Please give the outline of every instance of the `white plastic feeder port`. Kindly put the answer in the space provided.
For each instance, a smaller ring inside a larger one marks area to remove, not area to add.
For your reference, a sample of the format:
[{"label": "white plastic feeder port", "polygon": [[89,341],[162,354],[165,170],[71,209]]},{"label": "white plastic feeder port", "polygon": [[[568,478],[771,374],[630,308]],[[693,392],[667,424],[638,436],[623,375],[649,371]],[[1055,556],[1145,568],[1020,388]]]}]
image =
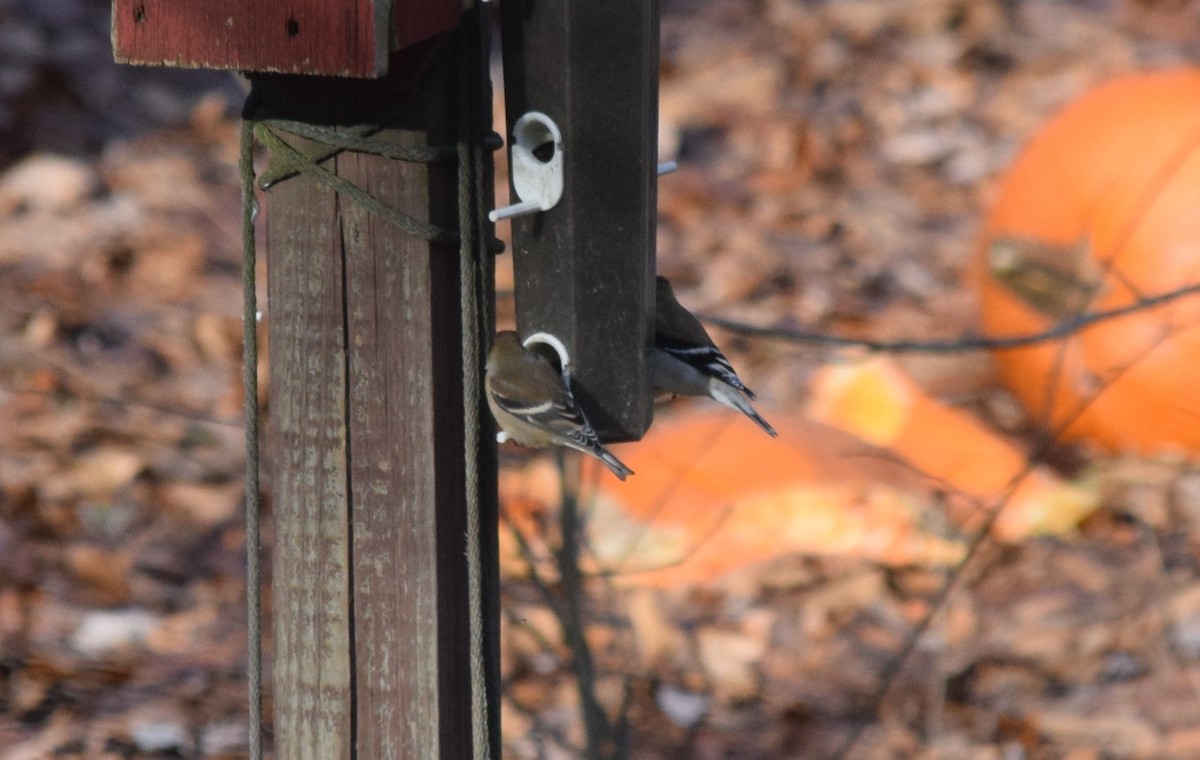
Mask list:
[{"label": "white plastic feeder port", "polygon": [[513,126],[513,142],[510,153],[510,171],[514,190],[520,202],[490,211],[489,218],[491,222],[548,210],[558,203],[563,193],[563,149],[561,131],[553,120],[542,112],[531,111],[520,117]]}]

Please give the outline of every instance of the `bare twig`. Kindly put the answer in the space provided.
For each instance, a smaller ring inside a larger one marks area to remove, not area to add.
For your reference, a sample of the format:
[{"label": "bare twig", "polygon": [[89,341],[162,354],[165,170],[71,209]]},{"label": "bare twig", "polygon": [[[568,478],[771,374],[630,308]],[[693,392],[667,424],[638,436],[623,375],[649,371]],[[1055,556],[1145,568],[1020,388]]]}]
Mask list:
[{"label": "bare twig", "polygon": [[48,391],[7,387],[0,382],[0,388],[13,395],[35,396],[60,401],[70,401],[100,405],[109,405],[125,409],[140,409],[208,424],[239,429],[244,427],[243,421],[239,419],[214,417],[180,407],[135,399],[104,396],[77,391],[62,392],[53,390]]},{"label": "bare twig", "polygon": [[582,750],[571,742],[561,731],[544,721],[534,708],[526,704],[514,696],[510,691],[504,690],[505,698],[514,708],[519,713],[530,719],[533,725],[532,732],[542,734],[548,737],[563,749],[572,754],[578,756],[582,754]]},{"label": "bare twig", "polygon": [[1044,331],[1036,333],[988,338],[977,336],[966,336],[952,339],[927,341],[913,340],[886,341],[838,336],[823,332],[754,325],[711,314],[696,314],[699,318],[723,329],[746,336],[775,339],[789,342],[823,346],[852,347],[891,353],[953,353],[974,350],[991,350],[1019,348],[1057,341],[1090,326],[1156,307],[1188,296],[1200,294],[1200,283],[1195,283],[1158,294],[1141,298],[1134,303],[1106,310],[1082,313],[1067,319]]},{"label": "bare twig", "polygon": [[572,478],[568,477],[565,452],[560,449],[557,458],[562,481],[562,500],[560,508],[560,545],[557,556],[562,592],[562,604],[557,607],[565,641],[572,654],[572,663],[579,692],[581,710],[585,728],[588,760],[601,760],[608,754],[612,736],[612,727],[597,697],[594,660],[586,637],[583,608],[584,600],[584,578],[580,563],[580,535],[582,528],[579,517],[579,496]]},{"label": "bare twig", "polygon": [[[964,557],[945,582],[930,598],[925,612],[914,626],[897,653],[883,670],[879,685],[864,707],[863,713],[877,717],[885,700],[921,639],[929,629],[934,619],[944,608],[951,594],[965,585],[966,572],[978,558],[983,547],[987,545],[991,531],[1002,510],[1011,498],[1021,480],[1030,472],[1033,464],[1029,464],[1008,482],[999,496],[987,507],[982,525],[970,536]],[[1079,403],[1076,407],[1028,457],[1027,462],[1031,463],[1042,458],[1057,438],[1074,424],[1090,407],[1100,393]],[[1169,333],[1139,352],[1123,366],[1118,368],[1109,379],[1109,383],[1115,382],[1169,337]],[[835,760],[844,760],[863,737],[867,724],[863,723],[851,733],[832,755]]]}]

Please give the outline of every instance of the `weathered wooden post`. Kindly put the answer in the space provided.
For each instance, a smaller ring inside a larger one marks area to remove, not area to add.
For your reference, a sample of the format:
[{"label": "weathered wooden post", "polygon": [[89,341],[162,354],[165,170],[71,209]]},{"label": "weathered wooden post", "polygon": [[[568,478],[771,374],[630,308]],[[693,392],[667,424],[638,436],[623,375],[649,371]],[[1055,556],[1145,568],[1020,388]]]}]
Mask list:
[{"label": "weathered wooden post", "polygon": [[[273,142],[272,159],[288,165],[266,193],[271,413],[269,456],[274,474],[274,737],[279,759],[406,758],[417,760],[481,757],[485,746],[498,756],[495,654],[497,643],[496,589],[486,577],[481,611],[468,604],[467,494],[479,492],[483,574],[495,564],[494,448],[466,436],[482,406],[464,408],[464,378],[471,384],[472,343],[462,341],[480,326],[462,317],[460,249],[460,196],[474,208],[491,196],[486,160],[462,171],[490,131],[490,96],[486,91],[485,33],[477,7],[463,11],[456,0],[332,0],[114,0],[114,47],[121,62],[249,70],[253,87],[248,109]],[[481,647],[489,685],[482,725],[470,675]],[[410,217],[416,224],[404,229],[371,206],[372,202]],[[482,642],[472,640],[471,614],[482,615]],[[336,147],[343,138],[361,141],[352,150]]]}]

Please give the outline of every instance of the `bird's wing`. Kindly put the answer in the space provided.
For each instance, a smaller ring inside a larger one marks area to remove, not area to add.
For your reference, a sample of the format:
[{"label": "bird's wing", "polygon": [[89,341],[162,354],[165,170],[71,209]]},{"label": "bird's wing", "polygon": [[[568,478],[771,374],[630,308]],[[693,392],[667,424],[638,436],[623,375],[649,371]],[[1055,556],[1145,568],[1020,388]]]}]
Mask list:
[{"label": "bird's wing", "polygon": [[692,367],[707,377],[714,377],[728,385],[746,394],[752,399],[756,397],[742,382],[725,356],[709,339],[706,344],[688,343],[661,332],[656,334],[656,346],[667,354]]},{"label": "bird's wing", "polygon": [[690,346],[694,347],[705,346],[715,348],[715,344],[699,320],[676,300],[672,293],[662,293],[660,297],[666,302],[658,305],[656,321],[656,334],[660,340],[665,340],[668,345]]},{"label": "bird's wing", "polygon": [[527,364],[519,385],[502,376],[491,378],[492,395],[497,405],[506,412],[531,424],[556,434],[588,449],[599,442],[596,434],[572,395],[564,385],[559,375],[547,361]]},{"label": "bird's wing", "polygon": [[713,377],[744,393],[752,399],[756,397],[742,382],[725,356],[717,347],[699,320],[676,300],[669,288],[665,291],[660,289],[658,297],[664,302],[658,305],[656,323],[656,347],[697,370],[707,377]]}]

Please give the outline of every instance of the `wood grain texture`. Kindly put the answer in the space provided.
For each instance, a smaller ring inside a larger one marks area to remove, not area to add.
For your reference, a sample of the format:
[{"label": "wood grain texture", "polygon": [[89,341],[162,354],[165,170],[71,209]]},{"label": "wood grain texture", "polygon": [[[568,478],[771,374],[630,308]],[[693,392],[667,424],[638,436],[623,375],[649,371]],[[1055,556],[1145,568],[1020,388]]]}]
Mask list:
[{"label": "wood grain texture", "polygon": [[275,536],[273,581],[276,756],[292,760],[348,757],[352,744],[352,685],[350,625],[350,542],[348,512],[345,377],[344,301],[337,196],[307,181],[282,182],[270,195],[267,216],[270,381],[270,437],[268,454],[274,474]]},{"label": "wood grain texture", "polygon": [[[272,324],[281,337],[280,364],[275,364],[276,332],[272,332],[272,406],[286,416],[273,448],[279,494],[276,558],[276,731],[279,758],[381,758],[447,760],[470,757],[469,634],[466,580],[464,436],[458,250],[417,239],[344,199],[314,188],[309,178],[296,177],[281,182],[268,196],[269,270]],[[375,137],[407,145],[446,145],[454,142],[454,45],[428,48],[442,56],[416,94],[404,93],[404,77],[352,81],[278,75],[254,79],[268,111],[337,126],[369,121],[374,110],[392,110],[402,93],[420,105],[406,111],[403,122]],[[453,229],[457,228],[457,182],[454,164],[407,164],[364,154],[342,153],[325,165],[388,204],[419,219]],[[321,491],[326,475],[339,483]],[[298,431],[302,420],[317,426]],[[328,543],[314,547],[314,535]]]},{"label": "wood grain texture", "polygon": [[[443,751],[439,700],[442,651],[456,650],[466,654],[461,637],[447,628],[465,624],[464,609],[441,611],[439,598],[460,582],[454,569],[439,567],[439,555],[464,557],[461,523],[455,516],[463,514],[461,438],[461,374],[458,359],[457,303],[448,310],[433,307],[441,291],[457,292],[456,272],[438,264],[457,260],[457,250],[433,247],[352,205],[344,210],[348,307],[351,448],[354,453],[350,467],[354,522],[356,694],[359,719],[358,748],[360,757],[436,758],[466,756]],[[339,173],[388,203],[427,221],[430,184],[426,167],[409,164],[398,168],[365,155],[339,157]],[[393,132],[382,136],[412,145],[426,142],[415,134]],[[438,526],[450,520],[461,527],[457,535],[443,535]]]},{"label": "wood grain texture", "polygon": [[448,30],[458,23],[462,8],[459,0],[295,0],[285,3],[274,0],[113,0],[112,39],[115,58],[119,63],[377,78],[388,71],[389,53]]}]

